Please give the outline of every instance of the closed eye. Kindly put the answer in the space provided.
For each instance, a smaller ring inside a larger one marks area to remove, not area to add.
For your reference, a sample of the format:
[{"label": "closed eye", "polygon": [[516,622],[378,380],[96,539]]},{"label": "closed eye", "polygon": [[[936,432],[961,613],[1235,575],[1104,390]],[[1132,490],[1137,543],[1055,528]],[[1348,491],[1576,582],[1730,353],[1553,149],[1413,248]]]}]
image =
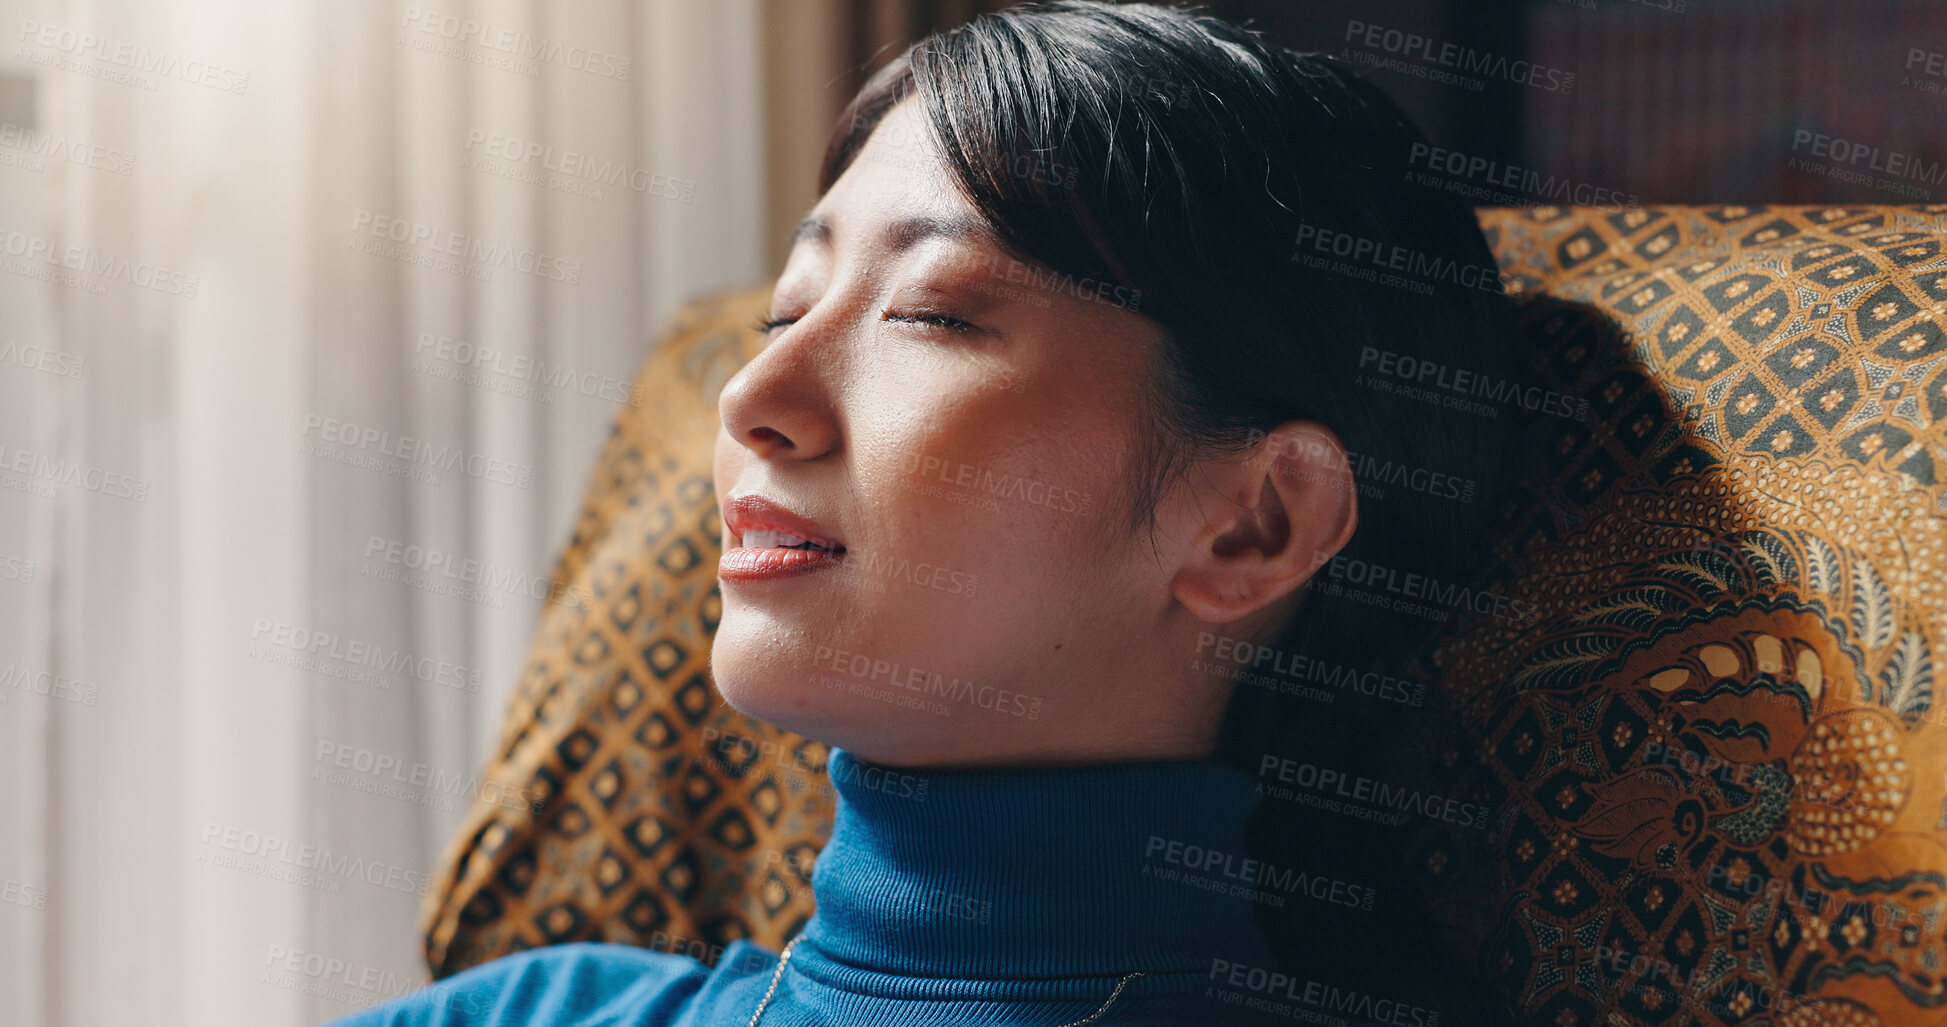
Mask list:
[{"label": "closed eye", "polygon": [[[888,311],[882,315],[881,320],[909,322],[934,325],[956,331],[977,331],[977,326],[962,319],[948,315],[934,314],[902,314]],[[797,318],[779,318],[761,317],[751,324],[751,328],[761,334],[766,335],[778,329],[796,323]]]},{"label": "closed eye", "polygon": [[976,326],[962,319],[947,315],[920,313],[903,314],[889,311],[882,314],[881,320],[900,321],[935,325],[957,331],[965,331],[976,330]]}]

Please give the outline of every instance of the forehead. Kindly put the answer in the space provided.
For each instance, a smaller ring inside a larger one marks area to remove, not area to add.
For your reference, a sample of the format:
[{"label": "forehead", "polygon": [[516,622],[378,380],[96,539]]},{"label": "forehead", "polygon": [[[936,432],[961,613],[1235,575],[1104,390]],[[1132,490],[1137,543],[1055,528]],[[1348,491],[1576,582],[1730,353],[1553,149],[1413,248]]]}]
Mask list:
[{"label": "forehead", "polygon": [[831,245],[843,242],[866,242],[868,236],[881,238],[895,249],[904,249],[930,238],[943,238],[974,246],[996,243],[991,230],[961,191],[940,152],[919,101],[908,98],[886,113],[843,173],[800,225],[798,239],[809,243]]}]

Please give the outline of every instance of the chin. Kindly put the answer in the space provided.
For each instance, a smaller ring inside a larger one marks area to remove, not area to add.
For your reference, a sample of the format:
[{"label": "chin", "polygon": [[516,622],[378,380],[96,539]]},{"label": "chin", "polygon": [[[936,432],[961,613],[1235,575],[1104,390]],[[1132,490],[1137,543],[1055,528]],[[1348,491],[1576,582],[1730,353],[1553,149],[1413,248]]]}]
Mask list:
[{"label": "chin", "polygon": [[746,641],[725,621],[712,643],[710,666],[712,677],[725,702],[740,713],[817,742],[846,750],[874,762],[918,760],[940,741],[899,732],[901,710],[821,685],[816,664],[766,640]]},{"label": "chin", "polygon": [[[726,703],[741,713],[773,723],[779,713],[777,701],[780,683],[780,670],[775,659],[766,659],[761,652],[753,652],[757,647],[741,638],[732,618],[727,617],[712,641],[708,667],[714,684]],[[783,670],[783,674],[795,674],[790,670]]]},{"label": "chin", "polygon": [[724,701],[740,713],[807,737],[824,740],[819,734],[842,696],[818,687],[809,654],[795,653],[789,643],[781,643],[754,625],[747,638],[734,618],[726,618],[711,644],[710,674]]}]

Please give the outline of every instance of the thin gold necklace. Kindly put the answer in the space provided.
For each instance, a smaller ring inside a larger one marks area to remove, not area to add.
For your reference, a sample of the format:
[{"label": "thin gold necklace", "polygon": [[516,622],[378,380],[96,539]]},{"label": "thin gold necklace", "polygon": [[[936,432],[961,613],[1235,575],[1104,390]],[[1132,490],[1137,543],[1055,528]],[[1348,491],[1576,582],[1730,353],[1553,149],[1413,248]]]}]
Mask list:
[{"label": "thin gold necklace", "polygon": [[[772,998],[784,971],[788,964],[793,947],[804,937],[800,935],[785,946],[780,955],[778,964],[768,988],[747,1027],[755,1027]],[[1095,1022],[1108,1012],[1130,981],[1144,974],[1141,972],[1133,972],[1121,978],[1110,995],[1099,1008],[1085,1018],[1062,1025],[1058,1027],[1082,1027]]]}]

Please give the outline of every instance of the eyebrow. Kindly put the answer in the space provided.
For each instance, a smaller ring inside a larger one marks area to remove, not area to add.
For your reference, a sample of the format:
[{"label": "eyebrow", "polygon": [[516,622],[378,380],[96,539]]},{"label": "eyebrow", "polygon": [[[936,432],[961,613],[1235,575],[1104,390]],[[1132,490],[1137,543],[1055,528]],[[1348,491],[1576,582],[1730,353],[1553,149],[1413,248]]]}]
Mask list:
[{"label": "eyebrow", "polygon": [[[918,216],[901,219],[886,227],[885,235],[894,253],[900,253],[927,239],[942,238],[973,244],[999,245],[998,237],[985,223],[975,218],[957,215],[945,216]],[[829,222],[816,216],[808,216],[799,223],[793,235],[793,242],[808,242],[829,247],[833,229]]]}]

